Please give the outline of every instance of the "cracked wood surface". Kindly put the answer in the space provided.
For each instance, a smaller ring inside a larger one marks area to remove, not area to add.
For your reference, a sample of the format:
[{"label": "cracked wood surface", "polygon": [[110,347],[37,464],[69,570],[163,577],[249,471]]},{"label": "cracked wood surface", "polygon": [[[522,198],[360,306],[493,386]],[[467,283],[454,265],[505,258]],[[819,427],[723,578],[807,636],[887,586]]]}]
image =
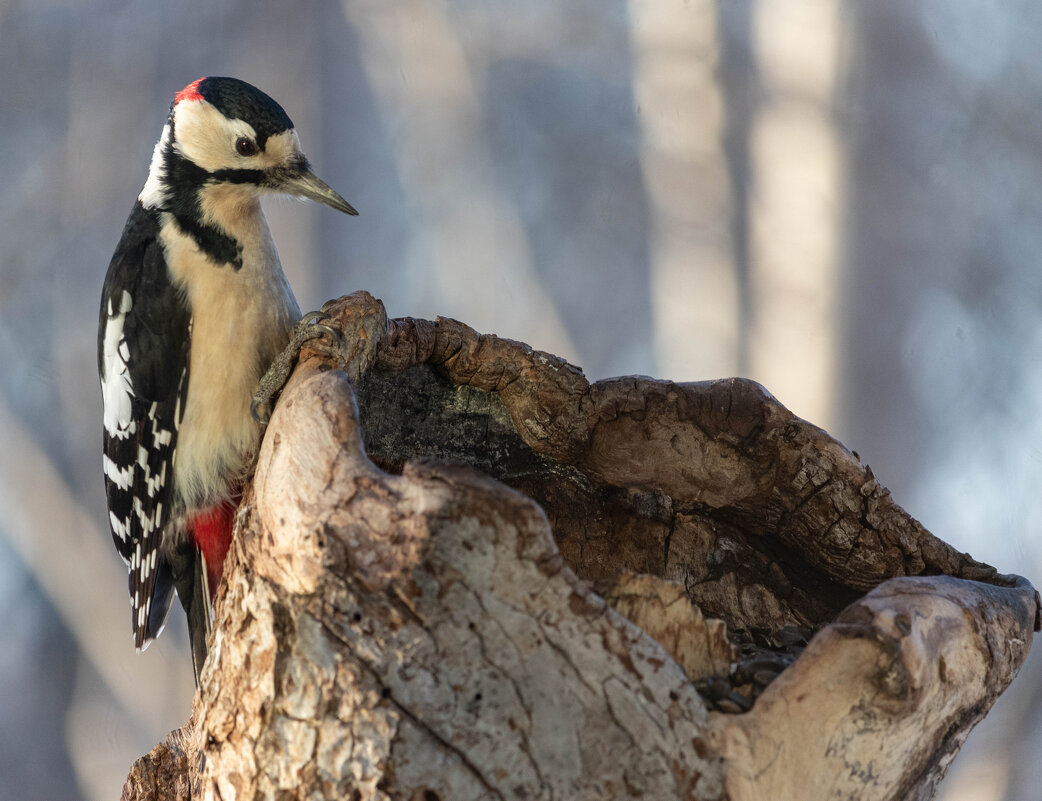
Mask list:
[{"label": "cracked wood surface", "polygon": [[563,556],[582,578],[614,578],[621,570],[657,575],[681,583],[703,611],[741,629],[799,626],[812,631],[880,581],[899,576],[941,574],[1002,584],[1004,577],[935,537],[896,504],[868,467],[827,433],[792,414],[757,383],[742,378],[682,384],[632,376],[589,383],[576,366],[517,342],[477,333],[456,320],[387,320],[380,302],[358,292],[333,307],[350,340],[359,342],[358,397],[370,457],[389,470],[413,458],[455,459],[473,465],[537,500],[546,511]]},{"label": "cracked wood surface", "polygon": [[[477,334],[457,321],[387,320],[380,302],[358,292],[329,309],[345,333],[345,373],[333,370],[321,349],[307,350],[276,408],[242,507],[219,599],[211,650],[189,726],[134,766],[123,798],[169,798],[187,769],[196,798],[401,798],[405,799],[568,798],[929,798],[966,734],[1011,681],[1029,649],[1038,611],[1034,588],[953,550],[903,511],[855,456],[821,430],[795,417],[754,382],[739,380],[681,384],[632,377],[589,384],[576,367],[515,342]],[[745,714],[709,712],[694,680],[724,684],[714,707]],[[165,784],[156,766],[181,766]]]},{"label": "cracked wood surface", "polygon": [[1039,607],[1034,590],[1023,578],[1013,587],[1000,587],[942,576],[891,579],[846,609],[813,639],[798,660],[766,688],[749,714],[713,716],[711,740],[714,750],[724,755],[728,766],[727,786],[732,801],[764,799],[895,799],[913,801],[930,799],[972,727],[983,718],[998,696],[1014,678],[1029,649]]},{"label": "cracked wood surface", "polygon": [[[420,790],[432,798],[673,798],[722,796],[719,772],[691,747],[706,723],[706,709],[682,670],[574,576],[558,555],[543,513],[532,501],[464,467],[409,465],[400,477],[381,472],[365,458],[354,417],[351,386],[340,372],[317,373],[301,380],[300,370],[280,403],[259,458],[250,517],[241,527],[221,600],[222,618],[202,682],[198,724],[208,755],[198,778],[200,797],[309,797],[316,788],[326,797],[410,797]],[[244,671],[256,678],[246,690],[234,690]]]}]

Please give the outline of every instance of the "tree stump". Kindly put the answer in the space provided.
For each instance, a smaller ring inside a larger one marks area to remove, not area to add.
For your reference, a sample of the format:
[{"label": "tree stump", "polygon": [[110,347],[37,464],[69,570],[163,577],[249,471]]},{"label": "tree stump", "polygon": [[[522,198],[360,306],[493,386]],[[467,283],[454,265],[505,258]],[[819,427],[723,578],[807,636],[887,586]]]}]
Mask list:
[{"label": "tree stump", "polygon": [[791,414],[757,383],[739,379],[683,384],[631,376],[588,384],[581,371],[554,356],[474,331],[454,320],[388,320],[380,301],[356,292],[329,308],[348,345],[340,366],[321,348],[306,348],[272,415],[238,518],[207,660],[189,723],[133,766],[123,799],[202,799],[703,799],[929,799],[965,737],[1017,674],[1038,628],[1039,598],[1031,585],[954,551],[901,509],[857,457],[821,430]]}]

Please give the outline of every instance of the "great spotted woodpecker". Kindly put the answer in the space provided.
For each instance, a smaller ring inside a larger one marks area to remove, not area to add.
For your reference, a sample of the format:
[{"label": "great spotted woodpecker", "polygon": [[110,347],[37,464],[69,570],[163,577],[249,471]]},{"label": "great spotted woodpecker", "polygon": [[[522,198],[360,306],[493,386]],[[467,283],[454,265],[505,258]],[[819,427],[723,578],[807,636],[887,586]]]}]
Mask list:
[{"label": "great spotted woodpecker", "polygon": [[250,412],[251,398],[264,371],[288,342],[301,313],[284,274],[259,201],[264,194],[283,193],[308,198],[352,215],[358,212],[311,171],[289,116],[274,100],[251,85],[233,78],[211,77],[196,80],[176,94],[151,162],[147,180],[127,221],[104,282],[98,337],[98,355],[104,407],[104,470],[110,526],[116,548],[128,566],[134,644],[140,650],[161,633],[175,589],[187,614],[196,681],[205,660],[212,601],[221,577],[243,478],[258,447],[261,431]]}]

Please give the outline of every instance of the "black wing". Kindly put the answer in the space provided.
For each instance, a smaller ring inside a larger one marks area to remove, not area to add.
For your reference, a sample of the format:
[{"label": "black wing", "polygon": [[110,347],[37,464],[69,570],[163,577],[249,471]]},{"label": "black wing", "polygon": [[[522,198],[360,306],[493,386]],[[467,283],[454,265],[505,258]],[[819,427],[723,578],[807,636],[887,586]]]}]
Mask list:
[{"label": "black wing", "polygon": [[169,567],[160,552],[164,529],[179,511],[173,508],[173,458],[188,385],[188,358],[191,330],[191,316],[183,294],[171,283],[160,242],[158,213],[136,203],[111,262],[103,288],[98,339],[98,357],[104,404],[104,463],[110,527],[117,550],[128,565],[134,639],[139,650],[159,634],[170,605],[172,585]]}]

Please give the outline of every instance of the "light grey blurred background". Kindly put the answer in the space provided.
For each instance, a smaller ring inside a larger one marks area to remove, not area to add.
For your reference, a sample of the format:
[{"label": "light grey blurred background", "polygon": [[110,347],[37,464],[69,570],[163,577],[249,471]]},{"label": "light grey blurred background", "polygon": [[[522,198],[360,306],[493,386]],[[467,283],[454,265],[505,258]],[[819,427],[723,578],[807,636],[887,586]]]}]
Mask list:
[{"label": "light grey blurred background", "polygon": [[[0,799],[116,799],[130,763],[188,717],[192,686],[182,615],[143,657],[131,649],[125,573],[105,530],[100,462],[100,398],[95,371],[96,314],[103,272],[136,195],[174,92],[202,74],[242,76],[275,97],[289,111],[318,172],[362,212],[358,219],[285,201],[266,204],[284,264],[303,308],[355,289],[368,289],[396,316],[446,315],[569,358],[593,379],[634,372],[683,381],[740,374],[760,380],[783,402],[857,450],[904,506],[941,537],[1006,571],[1040,580],[1042,416],[1042,5],[1028,0],[745,0],[344,0],[149,3],[108,0],[0,0],[0,631]],[[1038,799],[1033,769],[1042,756],[1042,660],[1036,655],[957,760],[940,795],[946,801]]]}]

